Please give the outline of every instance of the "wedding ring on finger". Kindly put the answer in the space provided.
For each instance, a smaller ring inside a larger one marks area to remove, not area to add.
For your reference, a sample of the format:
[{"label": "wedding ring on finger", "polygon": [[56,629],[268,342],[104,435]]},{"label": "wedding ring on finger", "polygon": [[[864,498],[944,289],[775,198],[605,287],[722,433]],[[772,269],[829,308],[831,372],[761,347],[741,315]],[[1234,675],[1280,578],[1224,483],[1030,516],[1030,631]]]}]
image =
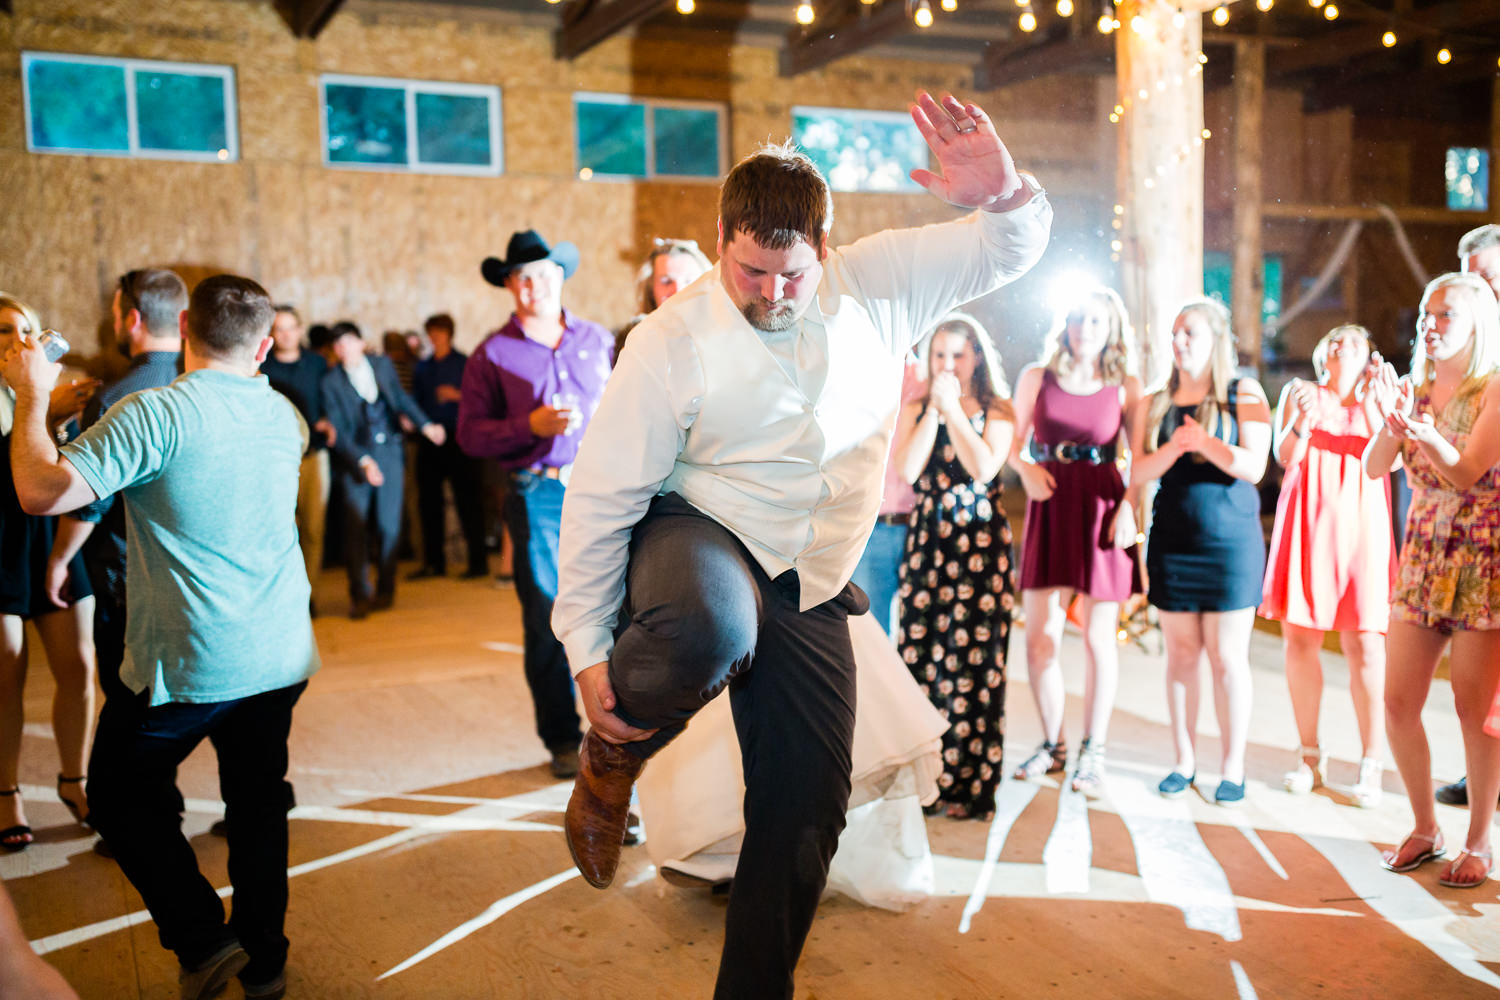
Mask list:
[{"label": "wedding ring on finger", "polygon": [[956,127],[959,134],[967,134],[977,131],[978,125],[972,122],[967,125],[959,125]]}]

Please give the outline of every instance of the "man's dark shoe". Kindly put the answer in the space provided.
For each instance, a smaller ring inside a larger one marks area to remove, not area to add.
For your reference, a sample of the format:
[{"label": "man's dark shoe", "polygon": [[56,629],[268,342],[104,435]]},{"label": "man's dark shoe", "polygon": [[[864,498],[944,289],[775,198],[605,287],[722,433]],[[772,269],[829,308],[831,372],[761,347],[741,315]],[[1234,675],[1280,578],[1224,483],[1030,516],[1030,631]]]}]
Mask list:
[{"label": "man's dark shoe", "polygon": [[371,605],[372,609],[378,611],[388,610],[393,606],[394,600],[394,594],[390,592],[376,594]]},{"label": "man's dark shoe", "polygon": [[246,1000],[280,1000],[286,995],[286,980],[284,971],[270,980],[260,983],[253,983],[242,980],[243,993]]},{"label": "man's dark shoe", "polygon": [[1434,794],[1434,798],[1438,803],[1456,806],[1465,807],[1469,805],[1469,799],[1467,787],[1467,776],[1461,778],[1456,782],[1437,788]]},{"label": "man's dark shoe", "polygon": [[487,567],[477,567],[475,568],[470,568],[460,575],[460,579],[465,580],[483,579],[489,577],[489,571]]},{"label": "man's dark shoe", "polygon": [[440,578],[446,575],[444,570],[431,567],[424,566],[407,574],[406,579],[409,581],[417,581],[434,578]]},{"label": "man's dark shoe", "polygon": [[552,776],[559,779],[575,778],[580,772],[580,755],[578,750],[570,748],[554,752],[549,766]]},{"label": "man's dark shoe", "polygon": [[349,613],[350,619],[358,621],[366,619],[369,615],[371,611],[371,604],[369,600],[360,598],[354,598],[351,603],[351,609]]},{"label": "man's dark shoe", "polygon": [[180,1000],[205,1000],[221,991],[226,984],[245,967],[249,960],[248,955],[238,941],[233,941],[193,968],[179,967]]},{"label": "man's dark shoe", "polygon": [[632,786],[644,767],[645,759],[630,753],[620,746],[606,742],[591,730],[585,736],[580,754],[581,767],[565,815],[565,836],[575,865],[588,883],[601,890],[612,882],[620,859],[627,822]]}]

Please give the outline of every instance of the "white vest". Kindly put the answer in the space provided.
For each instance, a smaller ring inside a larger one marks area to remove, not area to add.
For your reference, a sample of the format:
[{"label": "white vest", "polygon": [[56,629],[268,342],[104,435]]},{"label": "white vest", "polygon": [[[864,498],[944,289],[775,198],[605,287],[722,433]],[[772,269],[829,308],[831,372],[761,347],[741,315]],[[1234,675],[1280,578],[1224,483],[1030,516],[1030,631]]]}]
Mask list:
[{"label": "white vest", "polygon": [[821,327],[826,336],[827,375],[819,398],[810,401],[790,378],[711,273],[696,289],[679,321],[694,344],[705,380],[701,406],[663,491],[674,491],[737,534],[773,578],[789,566],[797,570],[801,586],[800,605],[803,611],[836,596],[850,578],[866,544],[880,506],[884,465],[898,410],[906,334],[897,348],[884,340],[863,308],[844,299],[835,322],[827,323],[822,302],[815,301],[801,320],[804,325]]}]

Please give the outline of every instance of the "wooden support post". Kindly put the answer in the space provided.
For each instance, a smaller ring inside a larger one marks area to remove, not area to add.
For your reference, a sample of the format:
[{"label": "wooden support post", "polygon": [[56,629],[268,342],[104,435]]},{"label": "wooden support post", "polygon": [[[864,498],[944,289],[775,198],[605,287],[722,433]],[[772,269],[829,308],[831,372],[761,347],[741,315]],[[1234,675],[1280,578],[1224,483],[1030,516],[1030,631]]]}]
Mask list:
[{"label": "wooden support post", "polygon": [[1122,293],[1139,338],[1143,377],[1148,385],[1163,379],[1170,368],[1170,329],[1177,310],[1186,299],[1203,294],[1203,101],[1200,16],[1177,17],[1178,7],[1163,0],[1123,0],[1116,9],[1122,27],[1116,34],[1117,103],[1123,110],[1118,134],[1117,193],[1122,210]]},{"label": "wooden support post", "polygon": [[1251,366],[1258,370],[1261,363],[1261,327],[1264,286],[1262,266],[1262,156],[1265,66],[1265,45],[1253,39],[1237,40],[1234,47],[1233,103],[1233,171],[1234,175],[1232,289],[1232,325],[1238,337],[1240,348]]}]

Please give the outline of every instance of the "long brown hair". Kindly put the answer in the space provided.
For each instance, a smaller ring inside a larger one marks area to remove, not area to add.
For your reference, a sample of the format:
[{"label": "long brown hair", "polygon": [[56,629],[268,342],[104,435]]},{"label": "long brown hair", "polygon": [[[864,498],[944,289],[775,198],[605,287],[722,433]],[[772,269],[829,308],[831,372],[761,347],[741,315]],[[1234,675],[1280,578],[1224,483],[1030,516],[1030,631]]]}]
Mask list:
[{"label": "long brown hair", "polygon": [[[1196,313],[1205,321],[1214,335],[1213,351],[1210,363],[1211,383],[1210,390],[1198,406],[1195,418],[1209,434],[1217,436],[1222,417],[1228,407],[1229,388],[1235,380],[1237,357],[1229,310],[1217,300],[1201,298],[1189,301],[1179,309],[1178,320],[1190,313]],[[1180,386],[1181,374],[1175,359],[1166,382],[1151,395],[1146,427],[1145,441],[1147,452],[1158,449],[1161,425],[1172,404],[1173,397]]]},{"label": "long brown hair", "polygon": [[1068,334],[1070,322],[1079,317],[1085,304],[1098,303],[1104,307],[1109,317],[1109,337],[1099,356],[1100,377],[1107,385],[1121,385],[1127,376],[1136,374],[1135,339],[1124,305],[1119,295],[1111,289],[1100,286],[1087,290],[1071,302],[1067,310],[1059,313],[1048,333],[1043,352],[1046,369],[1061,377],[1071,369],[1075,361]]},{"label": "long brown hair", "polygon": [[1001,410],[1009,410],[1010,390],[997,352],[988,333],[975,317],[959,311],[953,311],[943,318],[929,335],[923,341],[918,350],[922,371],[930,378],[930,354],[931,344],[937,335],[945,333],[958,333],[964,336],[975,355],[976,362],[971,385],[963,388],[973,396],[986,414],[997,402]]}]

